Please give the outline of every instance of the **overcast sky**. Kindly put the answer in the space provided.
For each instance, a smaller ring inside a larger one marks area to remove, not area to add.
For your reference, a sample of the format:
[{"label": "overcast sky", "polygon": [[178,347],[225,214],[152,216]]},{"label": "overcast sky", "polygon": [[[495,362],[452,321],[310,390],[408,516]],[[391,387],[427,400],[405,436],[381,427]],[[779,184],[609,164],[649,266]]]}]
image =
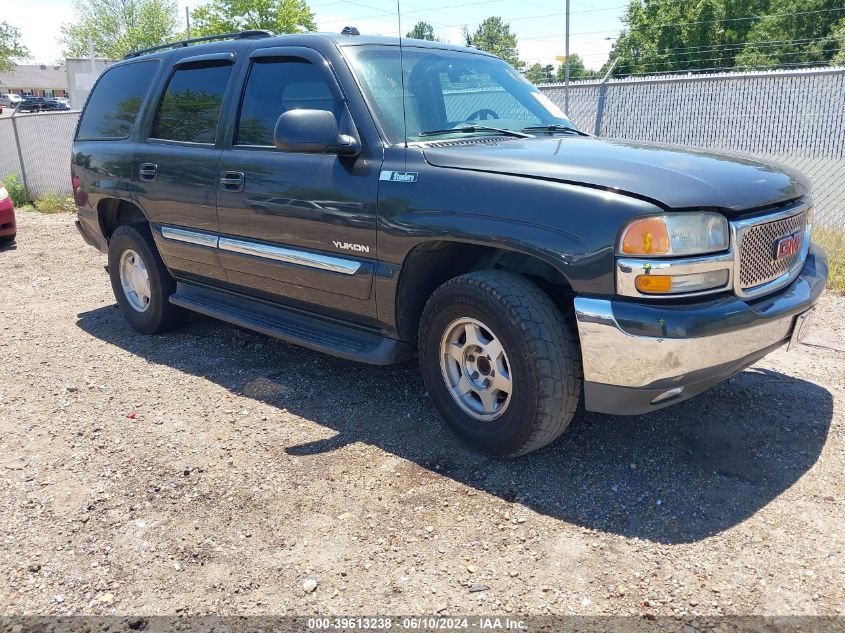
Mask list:
[{"label": "overcast sky", "polygon": [[[501,16],[518,36],[520,57],[527,62],[553,63],[555,57],[564,53],[564,0],[467,0],[460,2],[445,0],[400,0],[402,11],[402,31],[406,32],[420,19],[433,25],[438,36],[454,43],[462,43],[461,28],[464,24],[472,29],[483,19],[492,15]],[[51,64],[61,59],[60,26],[75,19],[71,0],[38,0],[16,1],[5,0],[1,18],[21,29],[24,43],[32,53],[31,63]],[[620,17],[625,7],[620,0],[571,0],[571,52],[580,54],[588,67],[599,68],[607,58],[612,43],[606,38],[615,36],[621,27]],[[396,35],[398,31],[395,0],[366,0],[362,2],[345,0],[314,0],[310,5],[315,14],[319,30],[335,32],[347,24],[357,26],[362,33]],[[184,20],[184,6],[195,7],[205,0],[180,0],[180,18]]]}]

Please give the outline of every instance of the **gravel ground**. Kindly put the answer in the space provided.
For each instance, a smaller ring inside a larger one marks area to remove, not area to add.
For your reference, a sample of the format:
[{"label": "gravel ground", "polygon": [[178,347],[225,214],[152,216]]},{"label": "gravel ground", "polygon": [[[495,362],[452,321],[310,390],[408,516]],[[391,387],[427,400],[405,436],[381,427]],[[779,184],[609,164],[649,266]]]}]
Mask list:
[{"label": "gravel ground", "polygon": [[416,368],[376,368],[337,360],[197,316],[181,330],[153,338],[135,334],[124,323],[112,298],[103,256],[81,243],[69,216],[19,216],[19,244],[0,252],[0,614],[164,614],[177,613],[270,614],[490,614],[845,614],[845,371],[845,296],[823,296],[808,343],[789,353],[783,350],[696,399],[648,416],[619,418],[584,413],[552,448],[511,462],[486,458],[463,449],[434,414]]}]

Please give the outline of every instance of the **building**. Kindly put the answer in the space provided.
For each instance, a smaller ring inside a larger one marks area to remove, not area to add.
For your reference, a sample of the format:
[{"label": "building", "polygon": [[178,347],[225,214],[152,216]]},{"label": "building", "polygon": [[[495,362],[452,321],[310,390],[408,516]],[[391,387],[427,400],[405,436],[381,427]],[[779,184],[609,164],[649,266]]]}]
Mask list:
[{"label": "building", "polygon": [[101,58],[93,59],[68,58],[65,62],[67,89],[71,108],[77,110],[82,109],[94,84],[102,72],[111,62]]},{"label": "building", "polygon": [[58,66],[34,65],[16,65],[12,71],[0,71],[0,93],[7,93],[48,97],[68,97],[68,78],[64,67]]}]

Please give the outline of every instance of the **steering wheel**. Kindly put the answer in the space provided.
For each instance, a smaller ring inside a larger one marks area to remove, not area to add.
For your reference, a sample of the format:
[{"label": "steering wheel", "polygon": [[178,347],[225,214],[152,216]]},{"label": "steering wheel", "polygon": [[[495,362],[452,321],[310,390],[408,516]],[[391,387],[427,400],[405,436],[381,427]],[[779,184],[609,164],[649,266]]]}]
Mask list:
[{"label": "steering wheel", "polygon": [[499,119],[499,114],[492,110],[488,108],[484,108],[476,111],[469,115],[466,119],[467,122],[478,120]]}]

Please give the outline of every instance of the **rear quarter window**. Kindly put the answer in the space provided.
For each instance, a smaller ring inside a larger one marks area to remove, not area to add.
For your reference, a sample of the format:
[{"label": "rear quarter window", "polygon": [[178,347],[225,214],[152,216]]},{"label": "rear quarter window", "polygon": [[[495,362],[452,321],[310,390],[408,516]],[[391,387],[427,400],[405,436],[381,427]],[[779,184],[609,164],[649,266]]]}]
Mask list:
[{"label": "rear quarter window", "polygon": [[112,67],[106,70],[97,83],[84,110],[77,135],[77,140],[117,140],[127,138],[133,129],[142,105],[159,65],[158,59]]}]

